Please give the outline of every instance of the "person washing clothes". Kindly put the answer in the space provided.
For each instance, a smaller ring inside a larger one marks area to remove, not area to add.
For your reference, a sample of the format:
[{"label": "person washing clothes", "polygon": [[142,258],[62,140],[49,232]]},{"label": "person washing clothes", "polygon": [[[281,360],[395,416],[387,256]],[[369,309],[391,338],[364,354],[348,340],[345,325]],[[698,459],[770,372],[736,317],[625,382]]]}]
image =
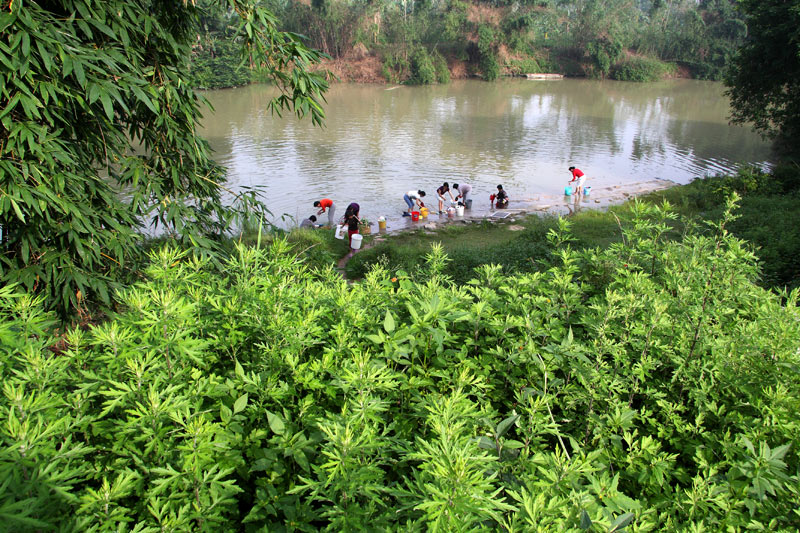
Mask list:
[{"label": "person washing clothes", "polygon": [[316,216],[313,215],[308,218],[303,220],[300,225],[300,228],[314,228],[317,220]]},{"label": "person washing clothes", "polygon": [[467,202],[468,197],[470,194],[472,189],[470,185],[466,184],[453,184],[453,189],[457,191],[458,195],[457,194],[456,199],[461,198],[461,203],[466,207],[468,207]]},{"label": "person washing clothes", "polygon": [[404,196],[404,200],[407,205],[407,210],[403,214],[403,216],[411,216],[411,212],[415,204],[419,207],[423,207],[424,205],[420,198],[427,196],[424,190],[409,190]]},{"label": "person washing clothes", "polygon": [[445,199],[444,196],[445,193],[449,195],[452,202],[456,201],[455,200],[447,182],[444,182],[443,185],[438,188],[437,189],[439,214],[443,213]]},{"label": "person washing clothes", "polygon": [[352,247],[352,236],[359,233],[359,228],[360,220],[359,216],[360,208],[359,204],[355,203],[351,203],[346,210],[343,219],[343,223],[348,227],[348,246]]},{"label": "person washing clothes", "polygon": [[509,197],[502,185],[497,185],[498,192],[496,194],[490,195],[490,199],[492,203],[492,206],[497,208],[502,209],[507,207],[509,202]]},{"label": "person washing clothes", "polygon": [[571,172],[573,177],[570,183],[577,181],[575,188],[575,194],[581,194],[583,191],[583,187],[585,180],[585,174],[579,169],[571,165],[568,170]]},{"label": "person washing clothes", "polygon": [[334,227],[334,222],[335,204],[329,198],[325,198],[314,202],[313,205],[314,207],[319,208],[317,215],[321,215],[327,211],[328,215],[328,223],[330,227]]}]

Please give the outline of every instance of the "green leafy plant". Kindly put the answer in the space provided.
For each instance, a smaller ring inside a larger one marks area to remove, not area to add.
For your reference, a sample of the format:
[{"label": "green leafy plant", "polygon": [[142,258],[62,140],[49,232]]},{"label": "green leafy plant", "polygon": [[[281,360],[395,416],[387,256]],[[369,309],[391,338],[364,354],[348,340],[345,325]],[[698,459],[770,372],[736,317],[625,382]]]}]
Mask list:
[{"label": "green leafy plant", "polygon": [[[222,204],[224,171],[212,161],[207,143],[196,135],[204,99],[190,87],[187,64],[202,8],[194,3],[129,2],[121,0],[98,3],[79,0],[75,2],[10,2],[0,18],[4,38],[0,46],[0,229],[3,253],[0,257],[0,279],[46,295],[46,302],[65,316],[82,310],[87,302],[108,304],[121,276],[140,256],[138,229],[143,222],[211,255],[217,250],[215,245],[241,217],[263,214],[265,208],[256,198],[256,190],[237,194],[238,205]],[[241,38],[242,60],[269,76],[281,91],[269,106],[278,116],[284,109],[319,124],[323,118],[322,101],[327,85],[324,73],[310,70],[323,56],[307,48],[297,35],[278,31],[275,17],[255,2],[239,0],[230,3],[238,13],[236,38]]]},{"label": "green leafy plant", "polygon": [[7,528],[15,530],[294,530],[298,531],[431,530],[587,531],[797,529],[798,454],[795,445],[800,429],[798,290],[777,294],[757,286],[759,270],[751,248],[731,234],[738,198],[733,194],[717,220],[687,226],[681,239],[668,238],[676,221],[670,206],[635,202],[620,222],[622,239],[604,248],[577,248],[571,220],[558,219],[547,231],[551,252],[537,271],[507,274],[497,265],[483,265],[468,282],[454,284],[446,273],[450,260],[439,245],[430,249],[424,266],[408,273],[376,265],[358,284],[348,284],[334,268],[313,268],[287,239],[256,240],[255,246],[238,245],[218,271],[205,256],[167,247],[151,252],[141,280],[119,293],[120,307],[105,322],[61,331],[40,297],[30,297],[19,285],[0,288],[0,487],[0,505]]}]

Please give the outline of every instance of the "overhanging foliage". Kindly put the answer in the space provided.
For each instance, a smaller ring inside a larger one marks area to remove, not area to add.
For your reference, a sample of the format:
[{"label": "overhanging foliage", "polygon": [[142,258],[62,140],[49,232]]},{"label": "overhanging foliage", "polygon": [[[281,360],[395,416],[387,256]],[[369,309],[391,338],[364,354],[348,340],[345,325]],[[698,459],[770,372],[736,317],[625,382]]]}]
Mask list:
[{"label": "overhanging foliage", "polygon": [[[200,11],[193,2],[177,0],[64,0],[56,2],[17,0],[3,3],[0,13],[0,150],[0,278],[5,283],[14,282],[48,295],[48,303],[65,313],[89,300],[108,302],[114,279],[136,259],[139,221],[156,224],[189,244],[210,251],[214,240],[230,226],[237,214],[220,201],[224,172],[211,160],[208,145],[195,131],[205,101],[187,82],[187,62]],[[308,67],[320,60],[320,54],[305,47],[296,35],[277,31],[274,16],[250,0],[231,0],[226,3],[237,13],[247,65],[265,72],[283,91],[272,103],[273,111],[288,109],[317,123],[323,119],[321,100],[328,84],[322,75],[308,72]],[[243,195],[247,207],[258,207],[252,195]]]}]

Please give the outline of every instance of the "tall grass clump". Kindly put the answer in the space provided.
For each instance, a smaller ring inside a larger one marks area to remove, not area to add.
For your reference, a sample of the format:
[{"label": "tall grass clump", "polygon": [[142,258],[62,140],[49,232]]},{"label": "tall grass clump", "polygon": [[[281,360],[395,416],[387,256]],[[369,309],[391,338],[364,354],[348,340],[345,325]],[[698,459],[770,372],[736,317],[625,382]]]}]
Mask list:
[{"label": "tall grass clump", "polygon": [[676,68],[674,64],[666,63],[654,58],[642,57],[630,57],[617,63],[611,72],[611,77],[616,80],[623,81],[646,82],[659,80],[669,75],[674,74]]}]

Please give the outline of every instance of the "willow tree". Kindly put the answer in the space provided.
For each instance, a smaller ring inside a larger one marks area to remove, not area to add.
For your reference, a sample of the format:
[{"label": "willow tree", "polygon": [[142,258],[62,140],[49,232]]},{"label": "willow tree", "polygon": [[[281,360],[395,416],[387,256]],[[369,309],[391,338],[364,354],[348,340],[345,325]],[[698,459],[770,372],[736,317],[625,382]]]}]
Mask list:
[{"label": "willow tree", "polygon": [[[158,224],[187,244],[208,250],[236,212],[221,201],[224,171],[212,161],[207,143],[196,134],[204,100],[188,83],[187,62],[203,10],[193,0],[3,0],[0,8],[0,281],[18,283],[47,295],[51,304],[65,313],[82,306],[88,298],[109,302],[109,292],[121,270],[130,267],[137,254],[142,222]],[[316,125],[325,118],[321,104],[327,85],[324,75],[309,70],[322,56],[306,47],[297,35],[276,30],[276,19],[253,0],[228,0],[225,4],[237,13],[245,63],[266,73],[282,91],[271,103],[272,111],[309,115]]]}]

